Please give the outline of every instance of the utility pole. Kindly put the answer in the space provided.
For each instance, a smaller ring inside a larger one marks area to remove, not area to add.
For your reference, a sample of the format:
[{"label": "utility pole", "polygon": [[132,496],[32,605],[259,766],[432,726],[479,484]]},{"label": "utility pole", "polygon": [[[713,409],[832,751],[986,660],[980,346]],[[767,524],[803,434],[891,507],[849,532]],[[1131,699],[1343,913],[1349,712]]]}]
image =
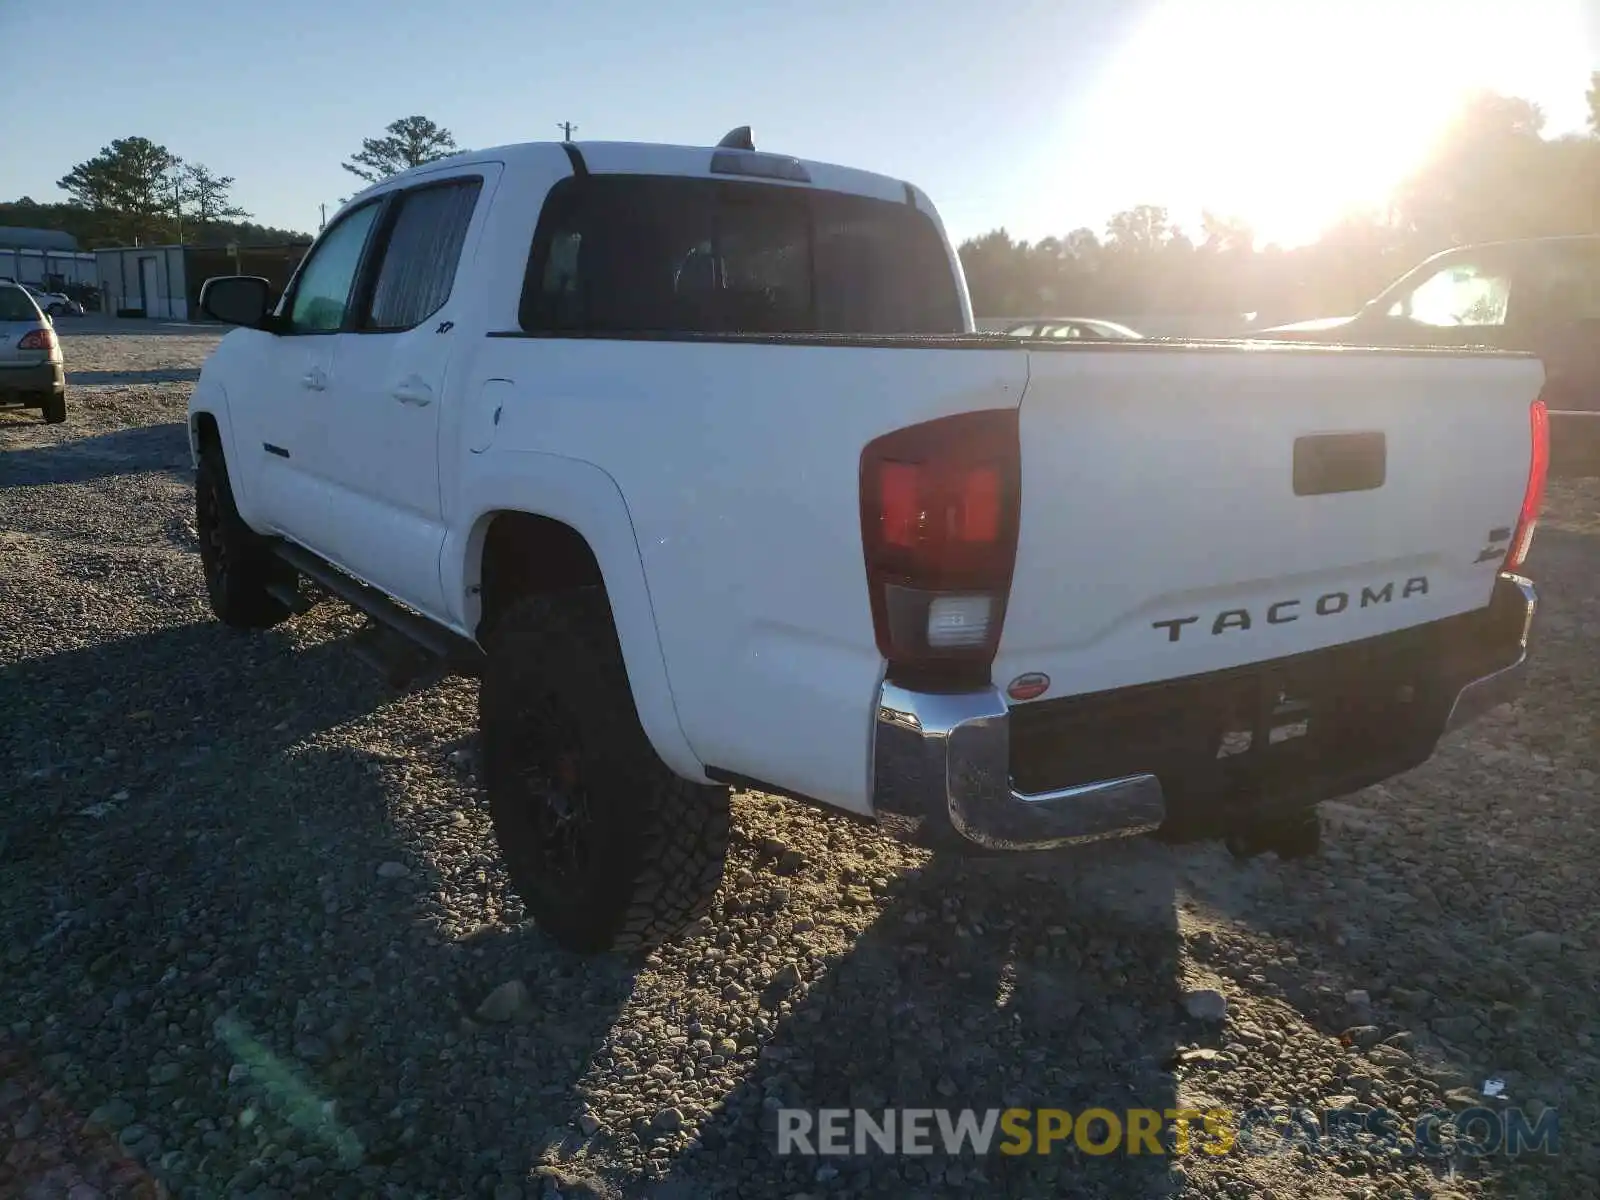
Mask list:
[{"label": "utility pole", "polygon": [[564,141],[571,142],[573,131],[578,127],[573,123],[569,121],[557,123],[559,128],[563,129]]},{"label": "utility pole", "polygon": [[326,203],[319,204],[320,220],[319,231],[326,228]]},{"label": "utility pole", "polygon": [[177,228],[177,239],[179,246],[183,245],[182,213],[181,208],[181,179],[174,171],[172,178],[174,197],[174,211]]}]

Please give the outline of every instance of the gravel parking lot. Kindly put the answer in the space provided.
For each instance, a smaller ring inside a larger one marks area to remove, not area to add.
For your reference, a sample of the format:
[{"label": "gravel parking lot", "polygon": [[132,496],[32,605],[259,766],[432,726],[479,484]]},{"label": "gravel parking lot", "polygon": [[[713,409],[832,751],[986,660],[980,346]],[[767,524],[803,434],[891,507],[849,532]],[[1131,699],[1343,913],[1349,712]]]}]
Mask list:
[{"label": "gravel parking lot", "polygon": [[[68,424],[0,410],[0,1176],[0,1197],[886,1196],[1575,1197],[1600,1195],[1600,839],[1594,814],[1600,767],[1600,484],[1555,484],[1530,568],[1545,598],[1528,696],[1448,741],[1424,769],[1326,806],[1326,852],[1314,861],[1234,863],[1220,848],[1131,843],[1091,854],[962,864],[937,861],[846,821],[757,794],[739,797],[734,855],[713,919],[642,966],[569,957],[525,923],[497,860],[474,773],[475,684],[457,680],[394,694],[348,650],[360,618],[332,603],[257,637],[230,633],[209,617],[195,551],[183,406],[215,333],[198,327],[62,323],[69,373]],[[1317,1150],[1147,1155],[779,1157],[773,1134],[776,1107],[1139,1108],[1375,1105],[1410,1116],[1477,1104],[1559,1116],[1555,1154],[1416,1153],[1405,1136]],[[1199,1019],[1198,988],[1226,998],[1223,1019]]]}]

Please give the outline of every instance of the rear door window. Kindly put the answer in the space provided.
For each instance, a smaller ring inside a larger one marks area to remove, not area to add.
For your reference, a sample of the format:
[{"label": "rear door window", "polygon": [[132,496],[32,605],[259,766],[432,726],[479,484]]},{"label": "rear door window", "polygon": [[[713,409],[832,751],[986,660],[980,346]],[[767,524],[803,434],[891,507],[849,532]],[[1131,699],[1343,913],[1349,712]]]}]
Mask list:
[{"label": "rear door window", "polygon": [[481,186],[479,177],[426,185],[404,193],[388,226],[381,262],[360,327],[369,331],[400,331],[416,327],[443,307],[450,296],[462,249]]},{"label": "rear door window", "polygon": [[1600,321],[1600,238],[1593,241],[1535,244],[1530,247],[1525,265],[1517,281],[1511,305],[1513,321],[1520,325],[1546,326]]},{"label": "rear door window", "polygon": [[765,184],[671,177],[607,175],[570,178],[553,188],[539,222],[520,309],[521,325],[528,331],[579,334],[918,334],[960,332],[963,327],[959,298],[943,241],[927,216],[909,205],[838,193]]}]

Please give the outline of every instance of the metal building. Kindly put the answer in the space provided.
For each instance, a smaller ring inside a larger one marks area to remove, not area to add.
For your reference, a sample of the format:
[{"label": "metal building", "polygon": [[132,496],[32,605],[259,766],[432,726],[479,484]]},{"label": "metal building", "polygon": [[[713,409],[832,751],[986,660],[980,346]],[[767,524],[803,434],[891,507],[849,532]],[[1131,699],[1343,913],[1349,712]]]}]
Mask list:
[{"label": "metal building", "polygon": [[103,299],[103,310],[112,315],[183,321],[202,318],[198,307],[200,289],[207,278],[240,273],[265,277],[280,292],[286,285],[310,243],[256,247],[173,245],[107,248],[96,251],[98,283]]},{"label": "metal building", "polygon": [[74,236],[63,231],[0,225],[0,279],[9,279],[50,289],[69,284],[91,284],[95,281],[96,265],[94,254],[79,251]]}]

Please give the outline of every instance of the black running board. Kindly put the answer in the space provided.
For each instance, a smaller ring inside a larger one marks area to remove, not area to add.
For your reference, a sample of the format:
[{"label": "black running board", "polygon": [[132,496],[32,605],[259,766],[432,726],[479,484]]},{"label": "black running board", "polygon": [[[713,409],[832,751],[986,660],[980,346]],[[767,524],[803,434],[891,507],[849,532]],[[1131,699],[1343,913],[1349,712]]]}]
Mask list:
[{"label": "black running board", "polygon": [[380,591],[352,577],[313,553],[291,543],[283,542],[273,547],[278,558],[328,591],[365,613],[375,621],[443,661],[453,674],[476,675],[480,672],[483,654],[475,643],[413,611],[402,606]]},{"label": "black running board", "polygon": [[297,578],[286,580],[274,580],[266,584],[266,592],[281,603],[294,615],[301,615],[314,607],[314,602],[299,591]]}]

